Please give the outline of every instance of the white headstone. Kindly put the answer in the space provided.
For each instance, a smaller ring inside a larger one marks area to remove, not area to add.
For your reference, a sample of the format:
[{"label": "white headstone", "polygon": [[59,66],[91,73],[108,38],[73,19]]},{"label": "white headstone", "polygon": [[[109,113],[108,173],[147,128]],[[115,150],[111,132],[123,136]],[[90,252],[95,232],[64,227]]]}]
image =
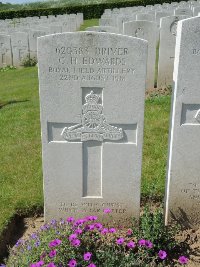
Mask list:
[{"label": "white headstone", "polygon": [[10,65],[12,65],[12,57],[11,44],[11,40],[10,36],[6,35],[0,34],[0,68]]},{"label": "white headstone", "polygon": [[173,69],[174,65],[175,49],[176,38],[177,24],[179,20],[187,18],[187,16],[171,16],[169,17],[165,17],[161,19],[160,40],[159,53],[158,70],[158,74],[157,87],[159,88],[164,87],[171,86],[173,81]]},{"label": "white headstone", "polygon": [[165,218],[166,224],[174,218],[186,225],[200,225],[200,144],[199,140],[200,134],[200,17],[194,17],[196,18],[187,19],[180,22],[178,24],[174,77],[175,85],[171,116],[171,124],[169,146],[168,167],[166,189],[166,203]]},{"label": "white headstone", "polygon": [[148,42],[148,50],[147,71],[146,89],[154,88],[155,69],[156,57],[156,47],[157,41],[156,43],[157,31],[157,25],[155,22],[145,21],[134,21],[130,22],[124,23],[124,34],[135,37],[147,40]]},{"label": "white headstone", "polygon": [[38,40],[39,79],[40,88],[43,164],[45,205],[45,220],[73,215],[77,217],[94,214],[102,216],[104,208],[111,208],[113,212],[113,217],[118,218],[134,216],[139,218],[141,168],[143,133],[145,78],[146,74],[147,42],[143,40],[131,37],[109,33],[80,32],[76,33],[67,33],[42,37]]},{"label": "white headstone", "polygon": [[29,46],[30,54],[30,58],[37,58],[37,39],[38,37],[46,35],[46,32],[34,30],[30,30],[29,33]]},{"label": "white headstone", "polygon": [[28,39],[28,35],[27,33],[19,32],[14,32],[16,33],[12,33],[11,37],[11,41],[13,57],[13,65],[16,66],[22,66],[23,64],[23,60],[25,60],[28,56],[29,58],[29,48]]},{"label": "white headstone", "polygon": [[103,32],[118,33],[119,33],[119,31],[116,27],[106,26],[92,26],[94,27],[90,27],[86,28],[86,32],[87,31]]}]

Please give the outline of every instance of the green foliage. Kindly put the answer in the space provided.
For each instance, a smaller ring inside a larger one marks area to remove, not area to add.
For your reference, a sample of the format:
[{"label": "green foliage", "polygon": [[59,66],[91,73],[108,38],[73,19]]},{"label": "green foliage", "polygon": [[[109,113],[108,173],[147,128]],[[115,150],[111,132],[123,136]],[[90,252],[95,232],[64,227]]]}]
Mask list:
[{"label": "green foliage", "polygon": [[22,64],[24,67],[31,67],[36,66],[37,63],[37,59],[35,57],[31,58],[28,56],[27,57],[23,59]]},{"label": "green foliage", "polygon": [[77,5],[67,4],[60,7],[51,8],[43,7],[39,6],[39,9],[38,7],[33,9],[24,9],[5,11],[1,11],[0,14],[0,19],[8,19],[24,17],[40,16],[55,15],[62,14],[83,13],[84,15],[84,19],[100,18],[103,13],[105,9],[109,9],[126,7],[137,6],[142,6],[149,5],[160,4],[168,2],[172,2],[173,1],[155,0],[126,0],[124,1],[117,1],[105,3],[101,3],[97,2],[93,4],[86,4],[86,2],[83,6],[82,4]]},{"label": "green foliage", "polygon": [[[131,230],[125,227],[118,226],[113,222],[110,226],[107,224],[104,226],[98,222],[96,216],[88,216],[84,218],[76,220],[70,216],[66,221],[62,220],[58,221],[52,220],[49,224],[42,226],[40,230],[36,233],[32,234],[28,240],[19,240],[12,251],[7,263],[7,267],[48,266],[56,267],[73,266],[80,266],[85,267],[87,266],[100,267],[104,266],[109,267],[127,267],[140,266],[144,267],[157,266],[178,266],[177,257],[178,259],[177,251],[180,246],[175,240],[174,235],[176,232],[176,228],[165,227],[163,223],[163,215],[160,210],[153,213],[147,208],[146,208],[142,217],[139,229],[134,226]],[[158,254],[161,249],[168,254],[162,260]],[[77,265],[69,265],[72,260],[76,261]],[[105,214],[102,216],[110,216],[112,219],[112,214]],[[87,252],[90,254],[88,259],[85,258]],[[36,263],[39,265],[31,265]],[[51,263],[55,265],[48,265]]]},{"label": "green foliage", "polygon": [[16,67],[8,65],[9,66],[6,66],[2,68],[0,68],[0,72],[5,72],[11,70],[15,70],[16,68]]}]

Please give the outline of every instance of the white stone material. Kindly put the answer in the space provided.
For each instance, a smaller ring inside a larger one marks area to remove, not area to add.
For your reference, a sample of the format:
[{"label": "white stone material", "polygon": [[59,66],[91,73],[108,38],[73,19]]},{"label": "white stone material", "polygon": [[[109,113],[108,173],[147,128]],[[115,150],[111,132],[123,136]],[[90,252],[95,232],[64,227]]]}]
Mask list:
[{"label": "white stone material", "polygon": [[168,169],[167,174],[165,208],[165,220],[166,224],[174,218],[186,226],[190,226],[200,225],[200,141],[199,143],[200,135],[200,17],[196,17],[194,18],[187,19],[178,23],[174,78],[175,85],[171,116],[171,124],[169,146]]},{"label": "white stone material", "polygon": [[29,32],[29,46],[30,58],[37,58],[37,38],[41,36],[45,36],[46,34],[47,33],[43,31],[31,30]]},{"label": "white stone material", "polygon": [[177,24],[179,20],[187,18],[187,16],[171,16],[169,17],[165,17],[161,19],[160,39],[159,52],[158,73],[157,87],[159,88],[164,87],[171,86],[173,81],[173,72],[174,62],[175,52],[176,36]]},{"label": "white stone material", "polygon": [[135,37],[147,40],[148,42],[148,52],[147,69],[146,89],[154,88],[155,69],[156,57],[156,49],[157,25],[155,22],[143,21],[134,21],[130,22],[124,23],[124,34]]},{"label": "white stone material", "polygon": [[27,33],[19,32],[14,32],[16,33],[12,33],[11,37],[11,41],[13,57],[13,65],[17,67],[23,65],[23,60],[25,60],[28,56],[29,58],[29,48],[28,39],[28,35]]},{"label": "white stone material", "polygon": [[106,26],[92,26],[94,27],[89,27],[85,29],[85,31],[89,31],[102,32],[118,33],[119,33],[119,31],[116,27]]},{"label": "white stone material", "polygon": [[0,34],[0,68],[4,67],[8,65],[12,65],[12,57],[11,44],[11,40],[10,36],[2,34]]},{"label": "white stone material", "polygon": [[57,218],[71,216],[80,217],[88,215],[98,215],[101,219],[104,208],[111,208],[113,217],[117,219],[133,216],[139,219],[140,202],[141,165],[142,155],[145,83],[147,52],[147,42],[140,39],[111,33],[80,32],[51,35],[38,38],[39,85],[40,91],[43,162],[45,209],[45,221]]},{"label": "white stone material", "polygon": [[145,21],[143,20],[150,21],[155,21],[155,14],[142,13],[138,13],[140,14],[137,14],[136,19],[138,20],[142,20]]}]

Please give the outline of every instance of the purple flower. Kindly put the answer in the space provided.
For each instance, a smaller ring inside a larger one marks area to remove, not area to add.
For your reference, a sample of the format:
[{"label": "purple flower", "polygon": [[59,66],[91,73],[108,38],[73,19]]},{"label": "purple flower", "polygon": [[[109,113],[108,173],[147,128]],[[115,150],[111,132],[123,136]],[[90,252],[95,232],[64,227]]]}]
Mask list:
[{"label": "purple flower", "polygon": [[34,243],[35,247],[36,247],[40,246],[40,242],[39,239],[36,243],[35,241],[35,245]]},{"label": "purple flower", "polygon": [[0,267],[6,267],[6,265],[2,264],[1,263]]},{"label": "purple flower", "polygon": [[142,239],[138,241],[139,246],[145,246],[146,242],[146,240]]},{"label": "purple flower", "polygon": [[119,246],[120,245],[124,243],[124,238],[120,238],[116,240],[116,242]]},{"label": "purple flower", "polygon": [[45,264],[43,260],[40,261],[36,263],[36,267],[39,267],[44,265]]},{"label": "purple flower", "polygon": [[33,263],[28,266],[30,267],[36,267],[36,264]]},{"label": "purple flower", "polygon": [[62,218],[60,221],[60,225],[63,225],[65,222]]},{"label": "purple flower", "polygon": [[109,231],[111,233],[115,233],[116,231],[116,229],[114,228],[110,228]]},{"label": "purple flower", "polygon": [[[28,252],[29,251],[33,248],[29,245],[27,247]],[[0,267],[1,267],[1,266],[0,265]]]},{"label": "purple flower", "polygon": [[85,261],[89,261],[91,258],[92,254],[93,253],[88,252],[84,253],[84,259]]},{"label": "purple flower", "polygon": [[103,228],[101,231],[101,235],[102,233],[103,235],[107,233],[108,233],[108,229],[107,228]]},{"label": "purple flower", "polygon": [[95,225],[94,224],[90,224],[89,226],[88,224],[88,229],[90,230],[94,230],[95,229]]},{"label": "purple flower", "polygon": [[127,235],[130,236],[134,233],[133,232],[132,229],[128,229],[127,231]]},{"label": "purple flower", "polygon": [[152,248],[153,247],[153,243],[149,240],[146,240],[145,242],[145,246],[148,248]]},{"label": "purple flower", "polygon": [[77,234],[71,234],[69,237],[69,241],[71,241],[77,238]]},{"label": "purple flower", "polygon": [[50,248],[53,247],[60,245],[62,241],[58,239],[56,239],[52,241],[49,243],[49,246]]},{"label": "purple flower", "polygon": [[183,264],[187,264],[189,260],[188,258],[184,256],[180,256],[178,260],[179,262],[179,263]]},{"label": "purple flower", "polygon": [[135,243],[136,242],[130,241],[127,243],[127,247],[130,249],[135,247],[136,246]]},{"label": "purple flower", "polygon": [[87,220],[85,219],[78,219],[74,224],[75,226],[79,226],[84,224]]},{"label": "purple flower", "polygon": [[74,221],[75,219],[73,217],[69,217],[65,220],[70,223]]},{"label": "purple flower", "polygon": [[107,208],[102,211],[106,214],[113,212],[112,211],[112,210],[108,208]]},{"label": "purple flower", "polygon": [[97,220],[97,216],[87,216],[85,219],[88,221],[93,221]]},{"label": "purple flower", "polygon": [[36,233],[32,233],[34,234],[31,234],[31,238],[33,239],[37,239],[37,237],[38,237]]},{"label": "purple flower", "polygon": [[46,266],[49,267],[56,267],[56,266],[54,263],[50,263]]},{"label": "purple flower", "polygon": [[168,256],[167,255],[166,251],[160,250],[158,253],[158,257],[163,260],[164,259]]},{"label": "purple flower", "polygon": [[75,234],[77,235],[82,234],[83,230],[78,228],[78,229],[75,230]]},{"label": "purple flower", "polygon": [[68,264],[69,267],[73,267],[77,265],[77,263],[75,259],[71,259]]},{"label": "purple flower", "polygon": [[71,243],[73,247],[74,246],[77,247],[80,246],[80,242],[81,243],[79,239],[74,239],[74,241],[73,239]]},{"label": "purple flower", "polygon": [[16,247],[20,246],[23,242],[23,240],[19,239],[15,245]]},{"label": "purple flower", "polygon": [[99,230],[102,229],[102,227],[103,227],[101,223],[95,223],[96,230],[97,229]]},{"label": "purple flower", "polygon": [[56,220],[54,219],[52,219],[51,222],[52,225],[55,225],[56,224]]},{"label": "purple flower", "polygon": [[93,263],[91,263],[87,266],[90,267],[95,267],[97,266]]},{"label": "purple flower", "polygon": [[49,257],[51,258],[55,257],[57,252],[56,250],[52,250],[51,252],[50,250]]}]

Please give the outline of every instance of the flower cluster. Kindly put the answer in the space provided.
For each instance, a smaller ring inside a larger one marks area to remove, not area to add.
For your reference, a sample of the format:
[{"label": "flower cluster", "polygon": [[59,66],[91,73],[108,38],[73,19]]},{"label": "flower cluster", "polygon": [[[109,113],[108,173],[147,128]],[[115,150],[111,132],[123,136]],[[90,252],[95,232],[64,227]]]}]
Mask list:
[{"label": "flower cluster", "polygon": [[[125,262],[129,261],[134,264],[144,264],[141,266],[149,266],[151,260],[160,264],[159,266],[167,266],[166,263],[169,257],[170,251],[162,250],[157,250],[156,246],[150,239],[141,239],[134,235],[134,230],[120,226],[110,227],[99,222],[97,216],[85,216],[87,217],[76,219],[73,217],[68,217],[67,219],[58,221],[52,220],[49,224],[43,225],[38,233],[33,233],[28,240],[18,240],[6,266],[4,265],[0,266],[1,267],[18,266],[19,261],[20,263],[20,267],[38,267],[42,266],[47,267],[62,267],[66,266],[71,267],[80,266],[85,267],[110,266],[125,266]],[[181,256],[175,260],[176,264],[184,265],[188,263],[188,258],[184,256]],[[113,211],[109,209],[104,209],[105,216],[108,216]]]}]

